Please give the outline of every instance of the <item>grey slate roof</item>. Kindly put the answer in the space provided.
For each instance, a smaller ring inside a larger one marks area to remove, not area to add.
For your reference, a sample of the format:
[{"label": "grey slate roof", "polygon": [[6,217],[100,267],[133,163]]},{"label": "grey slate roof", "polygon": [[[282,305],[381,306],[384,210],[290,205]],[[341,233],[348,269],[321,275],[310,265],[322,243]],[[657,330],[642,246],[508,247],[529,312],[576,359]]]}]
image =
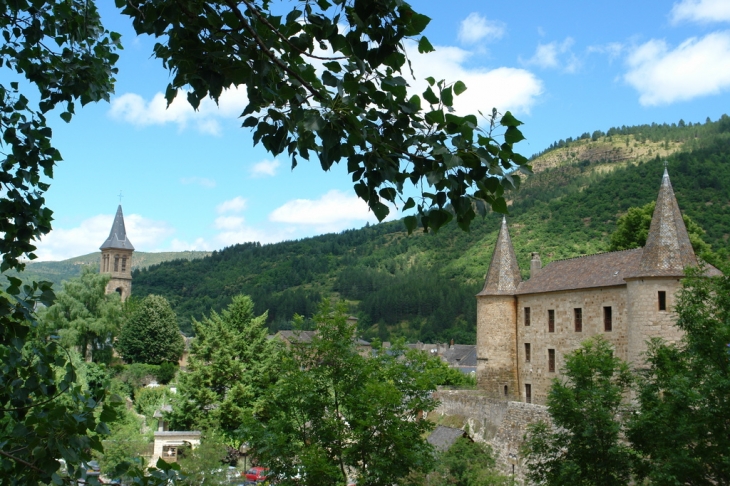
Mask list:
[{"label": "grey slate roof", "polygon": [[476,350],[476,345],[463,345],[455,344],[450,346],[448,350],[444,352],[443,357],[450,366],[463,367],[474,367],[477,365]]},{"label": "grey slate roof", "polygon": [[101,246],[100,249],[121,249],[134,250],[133,246],[127,237],[121,205],[119,204],[109,236]]},{"label": "grey slate roof", "polygon": [[503,219],[483,290],[478,295],[513,295],[521,281],[521,277],[519,268],[505,218]]},{"label": "grey slate roof", "polygon": [[649,276],[684,276],[683,269],[689,266],[697,266],[698,263],[690,242],[671,184],[667,170],[665,169],[650,228],[640,265],[632,276],[636,277]]},{"label": "grey slate roof", "polygon": [[437,426],[427,439],[427,442],[431,444],[437,452],[443,452],[449,449],[456,441],[459,437],[466,436],[465,430],[442,426]]},{"label": "grey slate roof", "polygon": [[520,284],[515,294],[527,294],[576,289],[625,285],[624,278],[635,271],[638,266],[644,249],[635,249],[599,254],[554,261],[542,268],[538,274]]}]

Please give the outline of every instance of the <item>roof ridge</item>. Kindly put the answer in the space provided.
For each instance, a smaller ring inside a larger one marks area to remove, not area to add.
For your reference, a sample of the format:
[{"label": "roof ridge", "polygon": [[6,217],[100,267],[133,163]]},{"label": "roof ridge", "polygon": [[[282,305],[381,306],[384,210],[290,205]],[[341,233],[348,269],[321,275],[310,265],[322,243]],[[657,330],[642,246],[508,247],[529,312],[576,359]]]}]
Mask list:
[{"label": "roof ridge", "polygon": [[545,266],[549,265],[551,263],[559,261],[565,261],[577,259],[603,255],[615,253],[627,252],[639,250],[643,250],[643,246],[638,248],[634,248],[619,250],[600,252],[592,254],[584,255],[580,255],[572,257],[564,258],[560,259],[552,260],[546,263]]}]

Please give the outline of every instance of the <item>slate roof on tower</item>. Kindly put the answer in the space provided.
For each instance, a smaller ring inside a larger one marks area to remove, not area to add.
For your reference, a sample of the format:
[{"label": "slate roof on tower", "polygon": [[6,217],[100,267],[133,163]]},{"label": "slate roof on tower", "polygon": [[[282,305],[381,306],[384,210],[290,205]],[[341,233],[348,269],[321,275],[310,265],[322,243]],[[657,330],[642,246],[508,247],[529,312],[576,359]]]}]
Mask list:
[{"label": "slate roof on tower", "polygon": [[514,295],[521,280],[521,276],[516,257],[507,226],[506,219],[503,217],[502,223],[497,240],[483,290],[478,295]]},{"label": "slate roof on tower", "polygon": [[134,247],[128,239],[126,233],[125,225],[121,205],[119,205],[113,223],[109,236],[101,246],[100,250],[109,249],[121,249],[134,250]]},{"label": "slate roof on tower", "polygon": [[697,259],[691,245],[687,231],[672,188],[667,169],[665,168],[660,189],[646,242],[639,267],[633,277],[683,276],[685,267],[698,265]]}]

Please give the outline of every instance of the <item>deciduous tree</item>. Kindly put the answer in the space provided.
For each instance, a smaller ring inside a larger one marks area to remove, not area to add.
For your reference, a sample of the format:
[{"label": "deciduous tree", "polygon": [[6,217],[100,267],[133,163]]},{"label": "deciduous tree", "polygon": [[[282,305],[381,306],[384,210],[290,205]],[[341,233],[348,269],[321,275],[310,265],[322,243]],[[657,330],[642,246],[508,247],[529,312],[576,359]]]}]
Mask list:
[{"label": "deciduous tree", "polygon": [[88,361],[108,363],[111,359],[113,341],[119,334],[122,318],[122,305],[118,295],[105,293],[106,285],[110,279],[109,275],[95,273],[88,267],[83,269],[80,277],[64,282],[62,291],[58,293],[53,305],[39,315],[45,335],[58,334],[62,345],[77,347],[82,356]]},{"label": "deciduous tree", "polygon": [[[345,159],[357,193],[381,221],[389,212],[389,205],[400,203],[404,210],[417,206],[423,228],[437,229],[453,217],[465,229],[478,212],[483,215],[489,207],[501,212],[507,212],[503,191],[520,184],[514,168],[527,168],[527,159],[513,152],[513,145],[524,138],[517,127],[522,124],[508,112],[488,111],[486,117],[453,112],[454,98],[467,89],[461,81],[450,83],[428,78],[428,87],[421,95],[413,92],[407,45],[423,53],[435,50],[423,33],[430,20],[402,0],[322,0],[286,6],[269,0],[207,0],[181,2],[177,0],[116,0],[123,13],[131,17],[137,33],[158,37],[153,53],[173,75],[165,93],[169,104],[181,92],[195,109],[208,96],[217,101],[225,89],[245,86],[249,104],[242,113],[243,127],[253,128],[253,140],[275,155],[286,153],[293,166],[316,155],[324,171]],[[402,199],[405,183],[430,185],[418,203],[411,198]],[[404,219],[410,232],[417,227],[415,215]]]},{"label": "deciduous tree", "polygon": [[295,342],[281,357],[279,380],[269,388],[261,401],[261,407],[242,427],[242,438],[251,445],[253,455],[259,463],[270,468],[280,484],[341,485],[354,478],[359,485],[383,485],[396,484],[413,470],[429,469],[433,450],[426,442],[423,434],[431,428],[431,423],[421,418],[421,413],[431,411],[436,404],[430,394],[435,388],[425,370],[427,357],[418,351],[407,352],[400,346],[368,356],[360,355],[353,344],[354,327],[347,323],[345,309],[341,303],[334,307],[325,300],[315,318],[317,333],[310,342]]},{"label": "deciduous tree", "polygon": [[175,363],[181,358],[184,347],[184,340],[178,328],[176,316],[169,303],[163,296],[149,295],[133,307],[123,326],[118,342],[117,349],[126,362],[133,363],[160,364],[167,362]]},{"label": "deciduous tree", "polygon": [[555,378],[548,394],[547,404],[553,424],[542,421],[528,426],[527,439],[523,450],[528,464],[528,478],[536,484],[549,485],[624,485],[629,483],[632,463],[631,448],[622,440],[624,430],[623,399],[633,379],[627,364],[615,357],[611,344],[604,338],[599,336],[584,342],[580,348],[566,356],[563,380]]},{"label": "deciduous tree", "polygon": [[630,422],[629,437],[634,447],[643,458],[638,464],[637,475],[657,484],[686,484],[709,485],[730,483],[730,376],[730,277],[705,278],[696,270],[685,281],[676,303],[677,326],[685,332],[684,338],[677,344],[658,341],[652,341],[647,354],[648,367],[639,382],[638,391],[639,411]]}]

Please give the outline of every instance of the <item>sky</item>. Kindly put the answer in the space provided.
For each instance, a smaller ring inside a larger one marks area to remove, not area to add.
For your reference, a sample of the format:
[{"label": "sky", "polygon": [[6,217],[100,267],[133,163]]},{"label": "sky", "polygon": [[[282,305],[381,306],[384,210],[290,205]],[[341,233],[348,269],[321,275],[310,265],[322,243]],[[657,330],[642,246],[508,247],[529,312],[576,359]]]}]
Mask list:
[{"label": "sky", "polygon": [[[107,237],[120,199],[124,212],[128,236],[138,251],[214,250],[253,240],[266,244],[359,227],[378,221],[355,195],[344,163],[324,173],[315,159],[292,170],[286,158],[275,159],[260,146],[254,147],[250,129],[241,127],[238,117],[246,104],[245,87],[228,89],[217,106],[210,100],[195,113],[181,96],[167,109],[163,97],[170,75],[151,54],[155,39],[136,36],[127,17],[121,16],[110,1],[98,2],[106,28],[123,34],[115,93],[110,102],[85,106],[68,125],[56,116],[51,116],[55,144],[63,155],[45,200],[54,213],[53,231],[40,241],[36,253],[41,260],[60,260],[96,251]],[[408,79],[415,93],[423,90],[425,77],[465,82],[468,89],[454,104],[459,114],[509,110],[521,121],[526,140],[517,144],[517,151],[528,156],[541,151],[554,141],[616,126],[650,123],[703,122],[730,112],[730,0],[628,1],[511,1],[411,1],[414,9],[433,18],[425,33],[437,51],[419,56],[413,44],[407,46],[417,79]],[[402,216],[394,209],[390,218]]]}]

